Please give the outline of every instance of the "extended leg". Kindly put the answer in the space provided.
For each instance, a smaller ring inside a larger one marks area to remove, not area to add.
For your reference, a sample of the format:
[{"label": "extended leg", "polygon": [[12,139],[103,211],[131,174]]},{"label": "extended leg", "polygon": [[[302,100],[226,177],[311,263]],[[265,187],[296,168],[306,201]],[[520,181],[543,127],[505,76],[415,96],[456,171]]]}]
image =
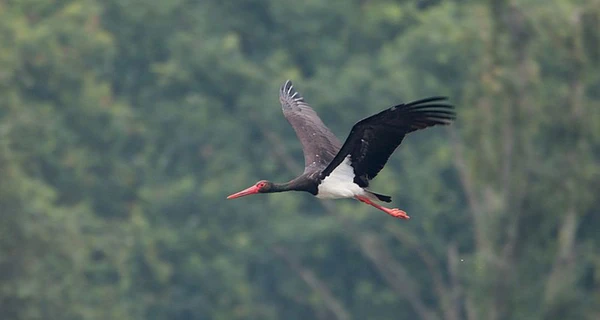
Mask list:
[{"label": "extended leg", "polygon": [[360,201],[367,204],[372,206],[394,217],[404,219],[409,219],[410,217],[403,211],[399,209],[395,208],[387,208],[380,205],[371,201],[371,200],[365,197],[360,196],[356,196],[355,198]]}]

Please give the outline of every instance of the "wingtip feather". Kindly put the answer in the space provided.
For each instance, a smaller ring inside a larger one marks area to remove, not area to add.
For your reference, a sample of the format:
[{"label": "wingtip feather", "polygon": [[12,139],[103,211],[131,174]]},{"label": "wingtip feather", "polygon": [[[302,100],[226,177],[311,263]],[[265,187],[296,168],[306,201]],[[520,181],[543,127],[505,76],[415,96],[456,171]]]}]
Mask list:
[{"label": "wingtip feather", "polygon": [[299,92],[294,89],[292,81],[288,79],[284,83],[281,87],[280,92],[280,96],[281,98],[286,100],[290,100],[294,102],[302,102],[304,101],[302,96],[301,96]]},{"label": "wingtip feather", "polygon": [[286,93],[293,88],[293,86],[292,81],[288,79],[284,83],[280,88],[280,93],[284,94],[285,93]]},{"label": "wingtip feather", "polygon": [[449,98],[445,96],[433,96],[431,97],[425,98],[413,101],[407,104],[407,106],[420,105],[431,102],[438,101],[447,101]]},{"label": "wingtip feather", "polygon": [[444,96],[435,96],[414,101],[393,107],[390,110],[398,112],[404,117],[412,122],[412,130],[417,130],[436,125],[450,125],[456,118],[456,114],[453,105],[447,102],[448,98]]}]

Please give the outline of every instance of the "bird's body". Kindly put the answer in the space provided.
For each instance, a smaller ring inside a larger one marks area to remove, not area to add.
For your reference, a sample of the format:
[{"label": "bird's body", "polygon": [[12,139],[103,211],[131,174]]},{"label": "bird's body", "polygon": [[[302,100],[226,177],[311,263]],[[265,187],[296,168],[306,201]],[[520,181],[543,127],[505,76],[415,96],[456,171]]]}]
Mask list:
[{"label": "bird's body", "polygon": [[316,113],[293,88],[292,84],[289,80],[281,87],[280,98],[283,114],[294,129],[302,145],[305,159],[305,169],[303,174],[287,183],[277,184],[267,181],[259,181],[253,186],[228,197],[230,199],[257,193],[269,193],[289,191],[306,191],[322,199],[354,198],[377,208],[393,216],[408,219],[408,215],[403,210],[381,207],[376,201],[391,202],[391,197],[375,193],[367,189],[369,182],[378,174],[394,151],[401,143],[406,134],[431,126],[449,124],[454,118],[453,106],[440,102],[447,98],[434,97],[394,106],[370,117],[364,119],[355,124],[343,145],[323,123]]},{"label": "bird's body", "polygon": [[346,157],[344,161],[333,170],[330,175],[323,179],[318,186],[318,194],[315,196],[322,199],[331,199],[350,198],[361,195],[367,195],[364,189],[354,182],[355,175],[352,165],[351,167],[350,157]]}]

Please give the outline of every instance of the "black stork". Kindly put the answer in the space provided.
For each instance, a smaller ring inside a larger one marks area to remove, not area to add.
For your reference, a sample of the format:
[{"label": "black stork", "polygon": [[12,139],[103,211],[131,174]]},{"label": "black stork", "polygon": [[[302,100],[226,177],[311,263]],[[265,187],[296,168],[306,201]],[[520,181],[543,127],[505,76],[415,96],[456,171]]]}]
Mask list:
[{"label": "black stork", "polygon": [[288,79],[280,89],[280,100],[284,115],[295,131],[302,145],[305,161],[304,173],[287,183],[279,184],[264,180],[258,181],[255,185],[227,197],[229,199],[260,193],[271,193],[289,191],[305,191],[323,199],[354,198],[398,218],[409,219],[408,215],[402,210],[383,207],[375,201],[391,202],[391,197],[373,192],[367,189],[370,180],[374,178],[384,166],[389,158],[408,133],[433,126],[450,124],[455,118],[453,106],[447,103],[445,97],[432,97],[394,106],[362,120],[355,124],[343,145],[325,125],[314,110],[305,102],[303,98],[293,87],[292,82]]}]

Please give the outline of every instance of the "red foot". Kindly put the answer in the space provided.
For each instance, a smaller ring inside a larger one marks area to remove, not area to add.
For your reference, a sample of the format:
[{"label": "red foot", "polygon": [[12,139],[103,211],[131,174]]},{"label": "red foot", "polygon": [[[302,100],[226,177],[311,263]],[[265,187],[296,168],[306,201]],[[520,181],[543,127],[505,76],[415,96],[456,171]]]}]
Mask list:
[{"label": "red foot", "polygon": [[357,196],[356,199],[362,202],[370,205],[382,211],[383,211],[393,217],[403,219],[409,219],[410,217],[403,211],[399,209],[395,208],[387,208],[373,202],[369,199],[365,197]]},{"label": "red foot", "polygon": [[385,212],[394,217],[402,219],[406,219],[406,220],[410,219],[410,218],[405,211],[395,208],[391,209],[385,208],[390,211],[385,211]]}]

